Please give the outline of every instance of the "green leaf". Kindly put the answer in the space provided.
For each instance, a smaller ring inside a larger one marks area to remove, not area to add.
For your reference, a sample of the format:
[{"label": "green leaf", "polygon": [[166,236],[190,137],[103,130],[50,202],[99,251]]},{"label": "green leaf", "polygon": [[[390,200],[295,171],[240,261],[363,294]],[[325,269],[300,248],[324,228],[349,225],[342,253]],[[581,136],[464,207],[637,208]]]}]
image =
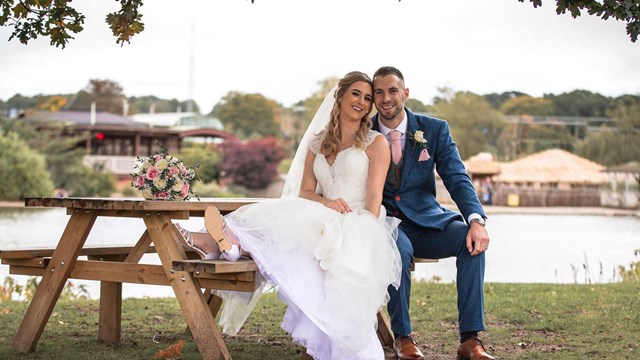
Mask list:
[{"label": "green leaf", "polygon": [[29,12],[28,8],[22,3],[19,3],[12,9],[15,17],[20,18],[26,18]]}]

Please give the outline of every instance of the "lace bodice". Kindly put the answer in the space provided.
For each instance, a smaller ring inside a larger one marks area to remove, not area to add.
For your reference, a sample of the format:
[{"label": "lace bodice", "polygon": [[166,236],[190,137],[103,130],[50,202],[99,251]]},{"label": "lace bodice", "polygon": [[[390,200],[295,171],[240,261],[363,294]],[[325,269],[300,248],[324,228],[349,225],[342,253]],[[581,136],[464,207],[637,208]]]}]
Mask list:
[{"label": "lace bodice", "polygon": [[366,188],[369,169],[369,159],[365,151],[366,147],[370,145],[374,140],[376,136],[383,136],[382,134],[370,129],[365,144],[365,149],[356,148],[355,145],[338,153],[332,165],[329,164],[324,156],[319,151],[323,133],[317,135],[312,141],[310,147],[311,151],[316,155],[315,160],[313,165],[314,173],[318,182],[320,193],[327,198],[332,199],[343,198],[349,205],[353,209],[363,209],[365,205]]}]

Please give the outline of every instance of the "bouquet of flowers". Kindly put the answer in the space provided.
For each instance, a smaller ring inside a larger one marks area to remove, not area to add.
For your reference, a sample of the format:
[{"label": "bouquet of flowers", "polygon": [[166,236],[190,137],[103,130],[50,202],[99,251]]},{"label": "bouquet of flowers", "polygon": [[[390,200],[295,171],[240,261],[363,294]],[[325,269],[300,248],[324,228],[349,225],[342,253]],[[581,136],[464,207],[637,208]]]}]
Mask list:
[{"label": "bouquet of flowers", "polygon": [[181,160],[168,154],[168,149],[160,144],[160,152],[145,158],[138,157],[132,174],[132,186],[141,191],[144,198],[150,200],[187,200],[192,196],[199,197],[192,190],[193,181],[199,180],[195,174],[195,167],[186,167]]}]

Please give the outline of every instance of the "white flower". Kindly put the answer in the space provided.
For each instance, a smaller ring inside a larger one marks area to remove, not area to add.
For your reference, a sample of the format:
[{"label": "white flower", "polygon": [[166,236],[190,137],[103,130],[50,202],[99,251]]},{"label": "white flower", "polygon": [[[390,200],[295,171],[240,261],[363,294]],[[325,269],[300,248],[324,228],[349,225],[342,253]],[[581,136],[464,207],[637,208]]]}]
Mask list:
[{"label": "white flower", "polygon": [[416,130],[414,134],[414,140],[419,143],[423,144],[427,142],[427,141],[424,137],[424,132],[420,130]]},{"label": "white flower", "polygon": [[167,160],[163,159],[159,159],[155,164],[155,168],[156,167],[161,170],[166,169],[168,167],[168,163]]},{"label": "white flower", "polygon": [[167,185],[167,181],[164,179],[160,177],[158,177],[153,180],[154,186],[160,190],[165,190],[165,188]]},{"label": "white flower", "polygon": [[179,192],[181,191],[184,185],[184,182],[181,180],[177,180],[173,185],[171,189],[172,191]]}]

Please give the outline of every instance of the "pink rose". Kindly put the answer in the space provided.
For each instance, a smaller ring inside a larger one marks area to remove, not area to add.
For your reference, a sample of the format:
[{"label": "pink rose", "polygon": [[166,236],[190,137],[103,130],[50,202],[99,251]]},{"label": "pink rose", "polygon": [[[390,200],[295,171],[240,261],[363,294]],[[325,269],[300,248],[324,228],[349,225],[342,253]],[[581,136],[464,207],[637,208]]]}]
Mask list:
[{"label": "pink rose", "polygon": [[187,183],[185,183],[182,188],[180,194],[182,198],[186,198],[189,192],[189,184]]},{"label": "pink rose", "polygon": [[157,154],[153,156],[154,162],[156,162],[163,158],[163,155],[159,154]]},{"label": "pink rose", "polygon": [[152,180],[158,177],[160,171],[159,170],[159,169],[153,166],[152,166],[147,169],[146,175],[145,175],[147,179]]},{"label": "pink rose", "polygon": [[134,186],[138,188],[142,187],[144,184],[145,179],[141,176],[135,176],[133,182]]},{"label": "pink rose", "polygon": [[169,193],[167,192],[158,192],[160,193],[156,193],[154,196],[155,199],[159,199],[161,200],[165,199],[169,197]]},{"label": "pink rose", "polygon": [[175,166],[171,166],[168,170],[169,175],[173,177],[174,177],[180,173],[180,170]]}]

